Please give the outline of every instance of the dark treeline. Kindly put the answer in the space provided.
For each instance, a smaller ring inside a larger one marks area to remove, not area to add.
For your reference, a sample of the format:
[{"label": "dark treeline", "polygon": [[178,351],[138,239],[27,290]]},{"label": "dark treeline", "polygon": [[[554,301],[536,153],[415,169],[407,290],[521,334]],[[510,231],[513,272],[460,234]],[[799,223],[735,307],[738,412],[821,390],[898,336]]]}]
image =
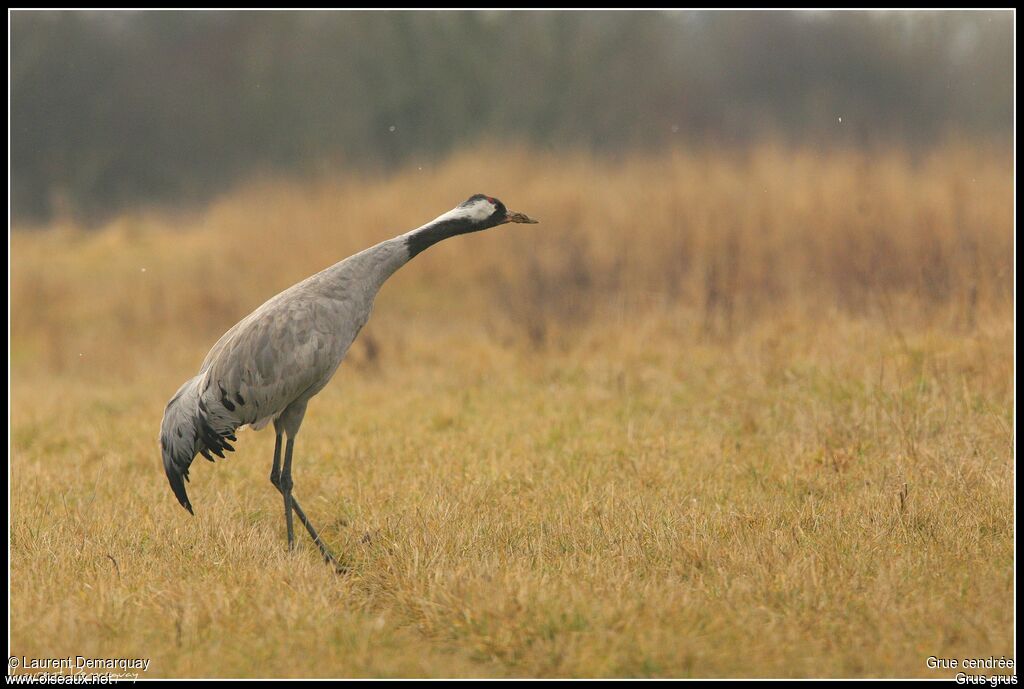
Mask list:
[{"label": "dark treeline", "polygon": [[766,134],[792,140],[864,145],[895,140],[923,146],[952,131],[1005,140],[1012,127],[1012,15],[1006,12],[827,13],[501,12],[18,12],[11,13],[11,150],[13,214],[22,221],[42,220],[59,211],[96,219],[132,204],[201,200],[255,171],[305,172],[355,167],[384,168],[479,141],[516,141],[608,151],[703,141],[735,142]]}]

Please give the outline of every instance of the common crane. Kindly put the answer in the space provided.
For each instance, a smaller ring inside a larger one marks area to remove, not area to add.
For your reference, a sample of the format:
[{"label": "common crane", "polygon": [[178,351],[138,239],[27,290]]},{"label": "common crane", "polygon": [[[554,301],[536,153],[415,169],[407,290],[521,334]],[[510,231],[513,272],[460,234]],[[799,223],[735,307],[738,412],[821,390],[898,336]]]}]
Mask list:
[{"label": "common crane", "polygon": [[[233,449],[236,430],[247,425],[258,431],[273,421],[276,437],[270,481],[283,496],[289,550],[294,549],[293,511],[327,561],[341,567],[293,496],[292,465],[295,441],[310,399],[328,383],[370,315],[375,296],[385,281],[398,269],[431,245],[453,236],[485,230],[506,223],[537,223],[525,214],[509,211],[500,200],[477,193],[455,208],[423,226],[362,251],[277,294],[225,333],[210,350],[197,374],[182,385],[167,404],[161,425],[160,442],[166,475],[178,502],[193,514],[185,485],[193,459],[198,453],[210,461]],[[281,465],[282,437],[288,436]]]}]

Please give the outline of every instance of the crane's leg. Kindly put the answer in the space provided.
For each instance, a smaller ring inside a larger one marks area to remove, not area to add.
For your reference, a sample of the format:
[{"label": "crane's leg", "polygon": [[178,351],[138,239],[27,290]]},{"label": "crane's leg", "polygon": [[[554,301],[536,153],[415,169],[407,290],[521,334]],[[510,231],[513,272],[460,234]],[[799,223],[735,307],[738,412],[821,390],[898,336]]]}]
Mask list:
[{"label": "crane's leg", "polygon": [[[288,526],[289,542],[289,549],[294,548],[294,539],[291,518],[288,505],[290,500],[291,508],[304,526],[319,549],[326,562],[331,563],[339,573],[345,570],[334,555],[326,546],[315,528],[306,516],[298,502],[290,495],[291,479],[290,473],[291,461],[291,456],[294,444],[294,438],[289,438],[285,455],[285,464],[287,468],[288,483],[284,482],[281,467],[281,459],[282,433],[278,431],[275,441],[275,447],[273,464],[270,479],[272,483],[279,491],[285,499],[286,521]],[[285,490],[284,485],[289,485],[289,491]]]},{"label": "crane's leg", "polygon": [[287,529],[288,547],[289,551],[294,549],[294,538],[293,517],[294,501],[291,492],[293,485],[291,474],[292,458],[294,443],[294,437],[290,436],[287,440],[280,487],[284,500],[284,507]]}]

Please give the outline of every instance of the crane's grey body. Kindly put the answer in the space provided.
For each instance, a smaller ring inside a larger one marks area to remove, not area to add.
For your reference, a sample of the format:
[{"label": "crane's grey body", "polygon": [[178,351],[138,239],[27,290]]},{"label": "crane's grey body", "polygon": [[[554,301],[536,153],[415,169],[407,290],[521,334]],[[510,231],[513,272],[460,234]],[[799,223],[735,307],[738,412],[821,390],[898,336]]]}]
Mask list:
[{"label": "crane's grey body", "polygon": [[[478,195],[431,223],[362,251],[277,294],[225,333],[212,348],[196,376],[185,382],[167,405],[160,432],[165,472],[181,505],[193,512],[184,487],[195,454],[223,456],[223,451],[234,450],[228,441],[235,441],[235,431],[246,425],[258,430],[273,421],[278,435],[271,481],[284,493],[290,545],[292,541],[291,512],[293,508],[327,558],[334,560],[291,495],[291,449],[309,400],[327,385],[370,315],[375,297],[386,280],[421,250],[442,239],[508,222],[533,222],[521,214],[509,213],[499,201]],[[279,466],[282,434],[289,437],[283,474]]]},{"label": "crane's grey body", "polygon": [[[308,400],[322,389],[332,377],[355,338],[370,316],[374,300],[383,282],[409,258],[407,250],[398,242],[391,240],[353,256],[303,281],[274,297],[224,335],[207,357],[201,369],[208,395],[206,405],[227,423],[261,428],[284,412],[283,404],[295,404]],[[233,409],[224,405],[214,389],[210,395],[210,381],[217,381],[229,392],[238,391],[244,403],[236,397]]]}]

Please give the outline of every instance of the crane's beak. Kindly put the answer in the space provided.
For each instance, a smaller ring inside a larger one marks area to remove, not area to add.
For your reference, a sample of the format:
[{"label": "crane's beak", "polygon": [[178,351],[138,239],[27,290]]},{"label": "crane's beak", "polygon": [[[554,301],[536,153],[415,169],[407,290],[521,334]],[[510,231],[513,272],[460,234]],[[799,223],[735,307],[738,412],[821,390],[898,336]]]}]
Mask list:
[{"label": "crane's beak", "polygon": [[531,218],[525,214],[512,211],[507,211],[506,216],[506,222],[532,224],[536,224],[540,221]]}]

